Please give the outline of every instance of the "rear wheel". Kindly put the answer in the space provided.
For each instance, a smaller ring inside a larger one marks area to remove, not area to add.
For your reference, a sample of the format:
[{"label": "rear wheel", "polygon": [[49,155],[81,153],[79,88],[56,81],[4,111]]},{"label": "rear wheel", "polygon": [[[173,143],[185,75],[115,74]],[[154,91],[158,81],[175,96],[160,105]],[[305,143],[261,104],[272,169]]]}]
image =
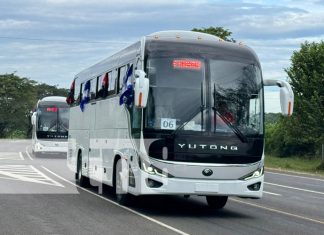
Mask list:
[{"label": "rear wheel", "polygon": [[221,209],[226,205],[228,198],[228,196],[206,196],[206,199],[208,204],[210,208],[215,209]]},{"label": "rear wheel", "polygon": [[122,160],[120,159],[118,159],[116,163],[115,170],[115,189],[116,199],[118,203],[122,205],[126,205],[128,204],[130,200],[129,197],[130,195],[122,189],[122,181],[121,177],[122,167]]},{"label": "rear wheel", "polygon": [[36,152],[33,150],[32,149],[32,153],[35,158],[37,158],[41,157],[41,153],[40,152]]},{"label": "rear wheel", "polygon": [[78,156],[77,168],[76,179],[77,184],[82,187],[88,187],[89,185],[89,178],[82,175],[82,153],[80,152]]}]

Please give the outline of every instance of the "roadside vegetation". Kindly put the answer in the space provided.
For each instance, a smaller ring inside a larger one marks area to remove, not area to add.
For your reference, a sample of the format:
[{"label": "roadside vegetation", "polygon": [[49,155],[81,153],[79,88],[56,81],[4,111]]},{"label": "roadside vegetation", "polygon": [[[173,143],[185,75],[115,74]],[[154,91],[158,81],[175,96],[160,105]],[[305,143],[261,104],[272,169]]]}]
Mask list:
[{"label": "roadside vegetation", "polygon": [[265,119],[266,133],[266,156],[268,155],[265,166],[286,169],[305,171],[311,173],[324,172],[324,163],[322,159],[324,139],[324,41],[318,43],[312,43],[306,42],[302,44],[300,50],[294,52],[291,58],[291,66],[285,70],[288,76],[288,80],[293,88],[295,97],[294,114],[290,117],[284,117],[279,114],[267,114]]},{"label": "roadside vegetation", "polygon": [[30,137],[31,133],[30,113],[34,108],[38,100],[46,96],[57,95],[67,96],[68,89],[60,88],[42,83],[37,83],[37,82],[27,78],[22,78],[14,74],[5,74],[0,76],[0,138],[26,138]]},{"label": "roadside vegetation", "polygon": [[298,172],[302,172],[324,176],[324,170],[323,163],[321,159],[322,158],[316,158],[294,157],[288,157],[284,158],[280,157],[275,157],[270,155],[266,155],[265,158],[265,164],[266,168],[274,168],[280,170],[294,171]]}]

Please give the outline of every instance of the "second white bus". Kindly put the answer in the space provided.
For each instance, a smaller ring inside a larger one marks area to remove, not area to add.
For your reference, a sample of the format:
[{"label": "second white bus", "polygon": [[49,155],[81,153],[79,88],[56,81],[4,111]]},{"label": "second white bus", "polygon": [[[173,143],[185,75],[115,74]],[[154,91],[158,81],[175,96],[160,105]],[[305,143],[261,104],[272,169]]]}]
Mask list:
[{"label": "second white bus", "polygon": [[33,126],[32,135],[32,151],[35,156],[42,156],[50,154],[57,154],[66,155],[68,149],[67,146],[68,135],[69,121],[69,107],[66,103],[66,98],[58,96],[50,96],[39,100],[36,106],[36,110],[33,114],[31,120]]}]

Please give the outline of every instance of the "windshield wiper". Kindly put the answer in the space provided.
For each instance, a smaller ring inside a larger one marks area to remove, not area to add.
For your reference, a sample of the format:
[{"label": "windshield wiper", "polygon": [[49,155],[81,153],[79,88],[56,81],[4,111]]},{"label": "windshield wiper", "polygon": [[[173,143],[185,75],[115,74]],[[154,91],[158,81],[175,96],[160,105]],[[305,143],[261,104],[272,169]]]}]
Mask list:
[{"label": "windshield wiper", "polygon": [[216,131],[216,122],[217,124],[216,117],[217,112],[216,101],[216,86],[214,82],[213,93],[213,98],[214,104],[212,108],[214,112],[214,134]]},{"label": "windshield wiper", "polygon": [[190,118],[184,122],[169,135],[172,137],[174,137],[179,131],[180,130],[186,125],[194,118],[196,117],[199,112],[201,112],[201,131],[203,130],[204,116],[204,114],[203,113],[206,108],[204,100],[203,85],[202,81],[201,83],[201,103],[200,107],[197,108],[190,116]]},{"label": "windshield wiper", "polygon": [[247,139],[245,135],[235,126],[225,117],[222,115],[217,111],[216,100],[216,87],[214,82],[213,93],[213,98],[214,104],[212,108],[214,112],[214,133],[216,133],[217,117],[217,115],[225,122],[227,126],[231,128],[231,129],[243,143],[246,143],[247,141]]},{"label": "windshield wiper", "polygon": [[235,126],[225,117],[218,112],[216,112],[219,117],[225,122],[227,126],[231,128],[231,129],[243,143],[246,143],[247,141],[247,139],[245,135]]}]

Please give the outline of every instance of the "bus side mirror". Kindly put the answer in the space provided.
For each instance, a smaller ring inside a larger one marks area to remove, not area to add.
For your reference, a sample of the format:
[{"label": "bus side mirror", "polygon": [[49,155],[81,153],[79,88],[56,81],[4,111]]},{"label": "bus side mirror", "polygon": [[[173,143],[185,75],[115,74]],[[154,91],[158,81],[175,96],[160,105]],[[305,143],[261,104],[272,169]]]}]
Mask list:
[{"label": "bus side mirror", "polygon": [[34,112],[31,117],[31,121],[32,125],[36,125],[36,112]]},{"label": "bus side mirror", "polygon": [[140,70],[136,70],[135,73],[135,107],[140,108],[145,108],[147,104],[148,97],[149,91],[149,80],[146,76],[146,74],[144,71]]},{"label": "bus side mirror", "polygon": [[276,86],[280,87],[280,97],[281,111],[283,115],[287,116],[291,116],[293,112],[294,100],[294,94],[291,87],[289,83],[281,80],[266,79],[265,81],[264,79],[264,86]]}]

